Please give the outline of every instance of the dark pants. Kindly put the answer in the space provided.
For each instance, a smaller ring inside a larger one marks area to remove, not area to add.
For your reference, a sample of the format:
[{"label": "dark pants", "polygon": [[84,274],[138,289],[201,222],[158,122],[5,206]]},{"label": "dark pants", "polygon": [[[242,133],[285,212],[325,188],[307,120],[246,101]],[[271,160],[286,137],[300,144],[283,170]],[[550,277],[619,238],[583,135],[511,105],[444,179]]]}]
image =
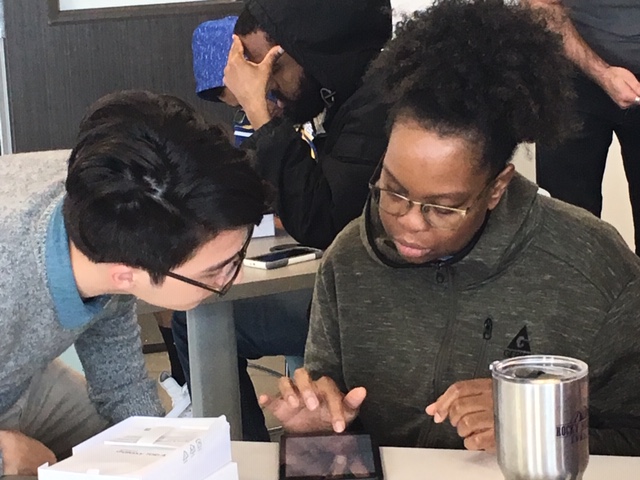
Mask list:
[{"label": "dark pants", "polygon": [[[243,437],[244,441],[270,441],[262,410],[257,400],[256,393],[247,370],[247,360],[259,358],[263,356],[303,356],[308,330],[308,312],[311,299],[311,290],[307,290],[234,301],[233,303],[237,342]],[[174,340],[188,382],[190,377],[186,316],[185,312],[175,312],[172,319]]]},{"label": "dark pants", "polygon": [[602,209],[602,183],[607,156],[614,131],[620,143],[624,167],[628,183],[634,222],[636,253],[640,252],[640,106],[627,109],[620,109],[601,88],[583,75],[577,75],[575,79],[577,98],[575,104],[578,115],[583,124],[581,131],[575,138],[556,148],[549,148],[543,145],[536,145],[536,158],[537,180],[539,186],[549,191],[553,197],[584,208],[599,217]]}]

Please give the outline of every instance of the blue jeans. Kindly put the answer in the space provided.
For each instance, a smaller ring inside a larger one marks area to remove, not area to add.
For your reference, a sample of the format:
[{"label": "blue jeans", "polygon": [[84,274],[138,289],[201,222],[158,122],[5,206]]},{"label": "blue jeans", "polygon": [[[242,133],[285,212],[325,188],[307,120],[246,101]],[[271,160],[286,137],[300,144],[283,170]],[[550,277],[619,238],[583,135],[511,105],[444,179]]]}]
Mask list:
[{"label": "blue jeans", "polygon": [[[263,356],[303,356],[309,324],[309,312],[312,290],[305,290],[234,301],[233,305],[237,342],[239,380],[241,403],[243,437],[244,441],[270,441],[262,410],[258,403],[256,393],[247,370],[247,360],[257,359]],[[182,312],[175,312],[172,319],[172,327],[178,355],[188,383],[190,376],[186,315]]]}]

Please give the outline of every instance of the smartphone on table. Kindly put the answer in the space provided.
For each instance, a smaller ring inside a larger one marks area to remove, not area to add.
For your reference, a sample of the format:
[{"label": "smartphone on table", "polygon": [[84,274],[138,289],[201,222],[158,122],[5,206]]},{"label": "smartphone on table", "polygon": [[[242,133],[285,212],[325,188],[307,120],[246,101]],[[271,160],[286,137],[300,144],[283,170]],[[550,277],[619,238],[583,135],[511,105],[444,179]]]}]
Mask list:
[{"label": "smartphone on table", "polygon": [[326,434],[284,434],[280,441],[280,461],[279,480],[285,480],[384,480],[379,449],[368,434],[348,433],[337,434],[328,433]]},{"label": "smartphone on table", "polygon": [[304,246],[297,246],[289,248],[274,251],[261,255],[245,258],[243,262],[245,266],[264,269],[271,269],[284,267],[290,265],[307,261],[311,261],[322,257],[322,250]]}]

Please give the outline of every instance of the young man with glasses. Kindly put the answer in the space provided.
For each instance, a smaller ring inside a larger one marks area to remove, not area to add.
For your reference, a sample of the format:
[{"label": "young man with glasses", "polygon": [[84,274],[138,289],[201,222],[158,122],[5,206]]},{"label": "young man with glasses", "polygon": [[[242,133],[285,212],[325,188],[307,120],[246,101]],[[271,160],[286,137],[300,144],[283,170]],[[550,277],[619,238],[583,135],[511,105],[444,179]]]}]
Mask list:
[{"label": "young man with glasses", "polygon": [[342,430],[355,418],[381,445],[489,450],[495,449],[492,385],[488,366],[495,360],[532,353],[565,355],[585,360],[590,366],[590,441],[593,454],[640,455],[640,345],[635,334],[640,310],[640,263],[612,227],[583,210],[538,194],[537,186],[516,173],[510,159],[520,141],[559,141],[571,133],[569,66],[559,41],[526,8],[510,2],[444,0],[400,25],[398,33],[375,62],[366,81],[377,80],[385,97],[393,101],[389,145],[371,185],[371,195],[362,217],[348,225],[328,250],[318,271],[304,369],[297,370],[294,381],[282,381],[278,397],[261,396],[261,403],[275,413],[288,431]]},{"label": "young man with glasses", "polygon": [[[55,156],[35,162],[26,154],[1,159],[0,166],[0,285],[0,353],[0,475],[35,475],[37,467],[69,453],[72,447],[112,424],[133,415],[162,415],[155,384],[146,377],[135,310],[136,298],[164,308],[188,310],[213,294],[224,295],[239,274],[254,225],[260,221],[265,207],[264,184],[248,163],[244,153],[231,146],[223,130],[209,124],[189,106],[175,97],[141,92],[125,92],[108,95],[93,105],[81,123],[79,138],[66,165]],[[86,381],[55,358],[74,343],[86,375]]]}]

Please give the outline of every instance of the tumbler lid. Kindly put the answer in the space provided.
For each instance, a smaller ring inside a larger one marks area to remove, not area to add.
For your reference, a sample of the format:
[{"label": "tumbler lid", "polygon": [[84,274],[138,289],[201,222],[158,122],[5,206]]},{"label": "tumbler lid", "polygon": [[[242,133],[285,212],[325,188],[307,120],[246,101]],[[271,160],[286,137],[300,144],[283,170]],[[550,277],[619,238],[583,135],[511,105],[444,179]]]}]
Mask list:
[{"label": "tumbler lid", "polygon": [[505,380],[517,383],[559,383],[568,382],[580,379],[584,377],[588,374],[588,365],[584,362],[570,357],[547,355],[532,355],[496,361],[491,364],[492,377],[499,380]]}]

